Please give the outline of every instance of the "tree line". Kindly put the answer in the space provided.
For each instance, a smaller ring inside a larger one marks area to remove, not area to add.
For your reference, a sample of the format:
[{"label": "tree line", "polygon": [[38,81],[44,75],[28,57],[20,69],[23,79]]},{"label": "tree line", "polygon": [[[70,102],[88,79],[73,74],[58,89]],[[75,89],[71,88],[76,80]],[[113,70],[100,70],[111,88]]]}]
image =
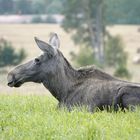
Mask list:
[{"label": "tree line", "polygon": [[[75,8],[74,12],[75,11],[79,10],[81,5],[85,0],[83,0],[77,1],[77,5],[76,2],[73,0],[0,0],[0,14],[60,14],[64,13],[65,9],[67,6],[66,2],[67,3],[71,5],[68,6],[73,9],[74,8]],[[110,0],[104,0],[104,5],[105,9],[104,14],[106,18],[106,23],[111,24],[139,24],[140,22],[140,1],[138,0],[133,1],[131,0],[116,0],[118,1]],[[88,1],[84,4],[90,3],[91,4],[90,7],[93,8],[92,11],[93,14],[95,10],[94,6],[95,8],[97,3],[103,0],[86,0]],[[69,3],[74,3],[75,5],[74,7]],[[82,8],[84,6],[83,4]]]},{"label": "tree line", "polygon": [[20,15],[25,14],[57,14],[55,13],[60,14],[62,10],[62,2],[65,0],[0,0],[0,14],[22,14]]}]

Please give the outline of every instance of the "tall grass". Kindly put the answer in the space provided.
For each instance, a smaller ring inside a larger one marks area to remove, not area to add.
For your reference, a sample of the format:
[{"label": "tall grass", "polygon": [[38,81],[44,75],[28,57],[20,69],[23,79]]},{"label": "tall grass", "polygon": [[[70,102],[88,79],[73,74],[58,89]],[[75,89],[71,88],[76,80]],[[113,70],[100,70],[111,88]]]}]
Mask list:
[{"label": "tall grass", "polygon": [[127,113],[122,112],[114,113],[116,112],[109,113],[105,111],[92,114],[84,110],[79,112],[78,109],[74,109],[73,111],[69,112],[65,109],[57,109],[57,102],[54,98],[46,96],[21,96],[17,95],[11,96],[5,95],[1,95],[0,98],[0,140],[140,140],[140,108],[135,112],[125,112]]}]

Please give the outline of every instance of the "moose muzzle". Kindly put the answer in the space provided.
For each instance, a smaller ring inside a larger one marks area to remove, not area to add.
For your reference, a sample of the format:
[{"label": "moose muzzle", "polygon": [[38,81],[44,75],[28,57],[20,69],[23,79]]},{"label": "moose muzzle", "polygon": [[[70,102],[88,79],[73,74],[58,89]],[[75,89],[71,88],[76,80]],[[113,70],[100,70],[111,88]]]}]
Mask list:
[{"label": "moose muzzle", "polygon": [[7,79],[8,80],[8,84],[6,84],[10,87],[18,87],[23,83],[19,81],[15,79],[15,78],[14,74],[9,73]]}]

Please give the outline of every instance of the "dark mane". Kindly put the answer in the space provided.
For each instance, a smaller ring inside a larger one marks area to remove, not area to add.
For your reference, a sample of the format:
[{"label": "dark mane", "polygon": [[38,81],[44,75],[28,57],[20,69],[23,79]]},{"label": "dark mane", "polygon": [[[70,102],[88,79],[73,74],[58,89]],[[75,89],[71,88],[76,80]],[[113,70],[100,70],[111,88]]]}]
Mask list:
[{"label": "dark mane", "polygon": [[82,67],[77,70],[79,74],[80,78],[95,78],[103,80],[111,80],[115,79],[115,78],[108,74],[104,72],[97,68],[93,65],[94,66],[90,66]]},{"label": "dark mane", "polygon": [[[60,51],[59,53],[63,58],[65,62],[66,66],[65,69],[67,74],[70,75],[68,74],[69,72],[74,73],[72,74],[76,77],[78,77],[78,79],[93,78],[99,79],[102,80],[112,80],[116,79],[112,76],[106,73],[99,69],[95,66],[94,65],[90,66],[82,67],[78,69],[74,69],[68,61],[63,55]],[[67,69],[68,68],[70,69]]]}]

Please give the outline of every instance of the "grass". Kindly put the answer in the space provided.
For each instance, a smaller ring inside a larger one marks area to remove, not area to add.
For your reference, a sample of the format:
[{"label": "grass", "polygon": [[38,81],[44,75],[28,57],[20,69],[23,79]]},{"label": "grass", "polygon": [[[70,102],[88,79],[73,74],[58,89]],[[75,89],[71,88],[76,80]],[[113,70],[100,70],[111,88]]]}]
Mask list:
[{"label": "grass", "polygon": [[109,113],[105,111],[101,112],[97,112],[93,114],[89,113],[84,110],[79,112],[76,108],[72,112],[68,112],[65,108],[60,110],[56,108],[57,106],[57,102],[54,98],[46,96],[27,96],[15,95],[11,96],[7,95],[1,95],[0,98],[0,140],[133,140],[140,140],[140,111],[138,108],[136,112],[130,112],[122,113],[124,112],[113,113]]}]

